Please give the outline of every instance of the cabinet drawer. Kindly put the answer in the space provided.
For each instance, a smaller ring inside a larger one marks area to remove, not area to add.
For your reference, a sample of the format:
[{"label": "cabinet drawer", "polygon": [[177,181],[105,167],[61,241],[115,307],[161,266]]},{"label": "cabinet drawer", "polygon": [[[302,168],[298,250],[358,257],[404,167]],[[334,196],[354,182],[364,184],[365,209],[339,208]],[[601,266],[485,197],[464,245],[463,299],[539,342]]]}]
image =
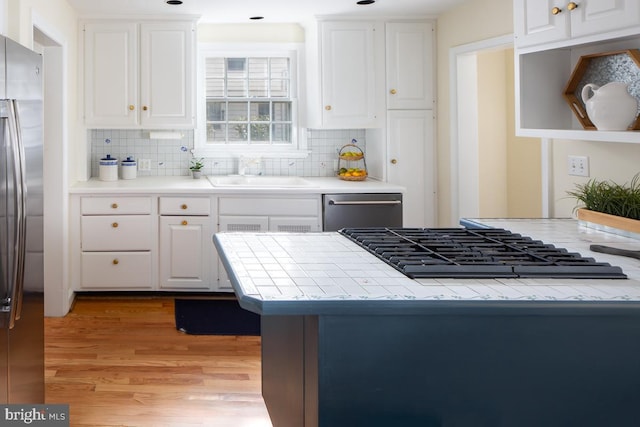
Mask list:
[{"label": "cabinet drawer", "polygon": [[152,279],[152,265],[150,252],[83,252],[81,258],[81,288],[125,288],[148,289],[153,288]]},{"label": "cabinet drawer", "polygon": [[210,198],[170,197],[160,197],[159,204],[159,209],[160,215],[209,215],[211,208]]},{"label": "cabinet drawer", "polygon": [[219,198],[219,214],[224,215],[313,215],[319,215],[319,199],[311,198],[301,198],[297,199],[285,198]]},{"label": "cabinet drawer", "polygon": [[151,198],[147,197],[82,197],[81,202],[81,215],[107,215],[136,214],[151,214]]},{"label": "cabinet drawer", "polygon": [[151,250],[153,241],[152,236],[152,224],[151,217],[147,215],[133,216],[117,216],[83,216],[81,219],[81,246],[83,251],[116,251],[139,250]]}]

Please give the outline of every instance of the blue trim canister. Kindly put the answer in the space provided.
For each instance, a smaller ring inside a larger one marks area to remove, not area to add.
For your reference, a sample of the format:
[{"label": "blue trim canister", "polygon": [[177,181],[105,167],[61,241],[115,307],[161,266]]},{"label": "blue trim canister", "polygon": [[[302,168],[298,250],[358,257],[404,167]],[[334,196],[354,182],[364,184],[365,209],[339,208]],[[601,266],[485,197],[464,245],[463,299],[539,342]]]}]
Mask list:
[{"label": "blue trim canister", "polygon": [[101,158],[99,162],[99,179],[102,181],[118,181],[118,162],[117,158],[113,158],[110,154],[107,154],[105,158]]},{"label": "blue trim canister", "polygon": [[129,179],[135,179],[137,176],[137,164],[136,160],[129,156],[121,162],[121,171],[122,179],[126,180]]}]

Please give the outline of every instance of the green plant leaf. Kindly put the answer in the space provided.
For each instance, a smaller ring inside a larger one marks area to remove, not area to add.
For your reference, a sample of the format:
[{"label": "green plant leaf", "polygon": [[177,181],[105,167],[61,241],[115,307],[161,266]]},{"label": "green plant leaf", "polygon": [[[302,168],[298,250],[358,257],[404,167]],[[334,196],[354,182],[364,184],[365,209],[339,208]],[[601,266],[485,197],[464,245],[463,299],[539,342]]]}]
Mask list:
[{"label": "green plant leaf", "polygon": [[594,211],[628,218],[635,219],[640,219],[640,172],[633,177],[629,184],[620,184],[610,181],[600,181],[593,179],[583,184],[577,184],[574,190],[566,192],[568,195],[576,199],[578,203],[574,209],[585,208]]}]

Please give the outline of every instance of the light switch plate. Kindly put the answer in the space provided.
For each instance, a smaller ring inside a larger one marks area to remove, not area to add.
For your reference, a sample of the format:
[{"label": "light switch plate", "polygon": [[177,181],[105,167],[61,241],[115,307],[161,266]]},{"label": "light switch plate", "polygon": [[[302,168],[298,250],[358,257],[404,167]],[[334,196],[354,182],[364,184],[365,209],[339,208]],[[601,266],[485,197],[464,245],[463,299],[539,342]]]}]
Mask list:
[{"label": "light switch plate", "polygon": [[589,177],[589,158],[586,156],[577,156],[570,155],[568,158],[568,174],[574,176],[578,176]]},{"label": "light switch plate", "polygon": [[138,170],[141,171],[150,171],[151,169],[151,160],[149,159],[139,159],[138,162]]}]

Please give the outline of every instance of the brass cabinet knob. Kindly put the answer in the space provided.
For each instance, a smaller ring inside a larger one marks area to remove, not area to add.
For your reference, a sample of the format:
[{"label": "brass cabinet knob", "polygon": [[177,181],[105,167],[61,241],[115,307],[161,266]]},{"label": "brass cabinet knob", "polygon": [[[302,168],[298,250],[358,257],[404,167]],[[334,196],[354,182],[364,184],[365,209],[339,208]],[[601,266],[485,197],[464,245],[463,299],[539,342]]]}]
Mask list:
[{"label": "brass cabinet knob", "polygon": [[111,208],[116,209],[118,208],[118,204],[117,203],[113,203],[111,206]]},{"label": "brass cabinet knob", "polygon": [[390,92],[390,94],[395,95],[397,93],[396,89],[391,89]]},{"label": "brass cabinet knob", "polygon": [[148,109],[149,108],[145,105],[144,107],[143,105],[143,111],[147,111]]},{"label": "brass cabinet knob", "polygon": [[185,210],[189,207],[185,204],[182,204],[181,207],[181,209]]},{"label": "brass cabinet knob", "polygon": [[325,105],[325,110],[329,111],[333,108],[329,105],[327,105],[326,107]]},{"label": "brass cabinet knob", "polygon": [[135,107],[134,105],[129,105],[129,110],[132,111],[136,108]]},{"label": "brass cabinet knob", "polygon": [[119,260],[117,259],[113,259],[112,263],[113,265],[117,265],[119,264]]},{"label": "brass cabinet knob", "polygon": [[568,2],[567,8],[571,11],[576,9],[577,7],[578,9],[578,4],[577,4],[574,2],[570,2],[569,4]]},{"label": "brass cabinet knob", "polygon": [[112,227],[115,228],[119,227],[118,226],[118,224],[119,223],[116,222],[112,223]]},{"label": "brass cabinet knob", "polygon": [[391,159],[391,164],[395,164],[393,165],[397,164],[397,159]]},{"label": "brass cabinet knob", "polygon": [[558,7],[554,7],[551,12],[553,15],[557,15],[562,12],[562,11],[563,10]]},{"label": "brass cabinet knob", "polygon": [[185,220],[183,220],[181,224],[184,226],[188,225],[188,222]]}]

